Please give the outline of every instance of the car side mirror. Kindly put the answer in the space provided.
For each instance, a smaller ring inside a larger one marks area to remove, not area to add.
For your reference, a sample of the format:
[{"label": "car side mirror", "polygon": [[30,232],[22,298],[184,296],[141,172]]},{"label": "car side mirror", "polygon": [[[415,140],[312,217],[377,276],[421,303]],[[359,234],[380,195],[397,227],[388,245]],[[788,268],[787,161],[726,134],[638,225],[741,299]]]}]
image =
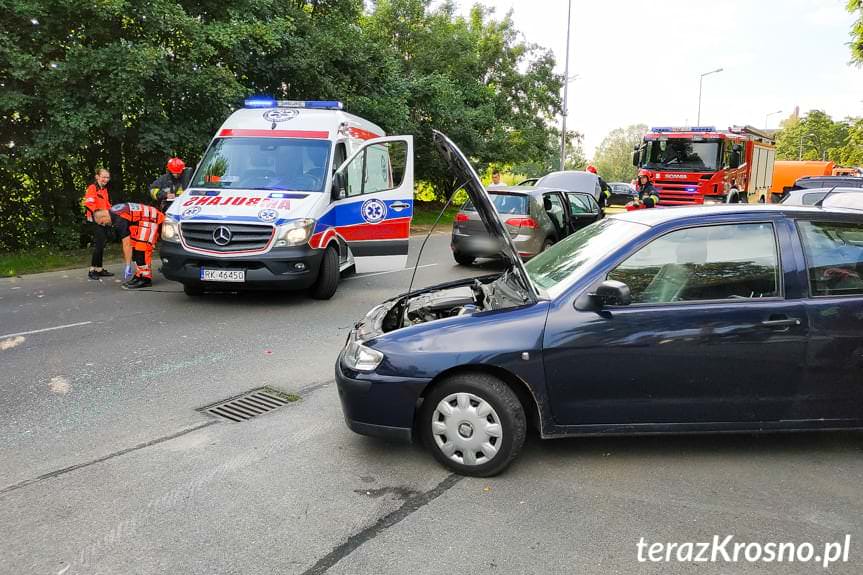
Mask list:
[{"label": "car side mirror", "polygon": [[594,293],[590,294],[592,299],[599,307],[603,307],[611,305],[618,306],[625,306],[630,305],[632,300],[630,289],[625,283],[614,280],[604,280],[596,289]]},{"label": "car side mirror", "polygon": [[181,186],[184,190],[188,188],[191,182],[192,177],[194,168],[190,167],[186,167],[183,171],[180,180]]},{"label": "car side mirror", "polygon": [[346,180],[343,172],[337,171],[333,175],[332,181],[331,196],[331,200],[334,201],[341,199],[344,195]]}]

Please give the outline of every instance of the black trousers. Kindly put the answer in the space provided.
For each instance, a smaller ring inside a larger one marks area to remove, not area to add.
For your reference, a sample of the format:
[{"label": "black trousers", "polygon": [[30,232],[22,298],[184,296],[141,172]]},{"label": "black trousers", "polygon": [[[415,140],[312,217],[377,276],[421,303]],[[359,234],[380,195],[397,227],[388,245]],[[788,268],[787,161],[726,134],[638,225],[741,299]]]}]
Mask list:
[{"label": "black trousers", "polygon": [[93,247],[93,251],[91,259],[91,267],[102,268],[103,262],[103,257],[105,246],[109,239],[108,228],[94,223],[92,225],[94,237]]}]

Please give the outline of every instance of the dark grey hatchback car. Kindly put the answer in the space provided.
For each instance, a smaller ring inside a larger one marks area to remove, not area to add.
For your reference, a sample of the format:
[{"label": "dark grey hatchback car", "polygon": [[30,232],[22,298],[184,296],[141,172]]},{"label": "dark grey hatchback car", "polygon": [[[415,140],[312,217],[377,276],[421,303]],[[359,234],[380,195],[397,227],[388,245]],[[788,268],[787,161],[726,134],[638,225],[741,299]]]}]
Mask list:
[{"label": "dark grey hatchback car", "polygon": [[[525,260],[533,257],[574,232],[600,219],[603,213],[592,194],[549,188],[513,186],[509,187],[490,188],[487,192],[493,206],[503,222],[520,257]],[[500,250],[499,245],[489,237],[484,223],[472,202],[469,198],[456,215],[453,223],[451,247],[456,263],[469,266],[478,257],[498,257]]]}]

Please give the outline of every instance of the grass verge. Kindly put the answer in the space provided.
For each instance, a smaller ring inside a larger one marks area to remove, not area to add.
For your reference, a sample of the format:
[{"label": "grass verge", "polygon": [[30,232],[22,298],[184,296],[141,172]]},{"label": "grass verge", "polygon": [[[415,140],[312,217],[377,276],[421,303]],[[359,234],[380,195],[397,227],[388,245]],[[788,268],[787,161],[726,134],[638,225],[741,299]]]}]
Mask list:
[{"label": "grass verge", "polygon": [[[411,233],[421,233],[428,232],[443,208],[444,204],[436,202],[415,202],[411,229]],[[435,229],[439,231],[450,231],[454,218],[460,207],[451,205],[444,213],[441,217]]]},{"label": "grass verge", "polygon": [[[85,268],[89,266],[92,248],[85,248],[70,250],[59,250],[47,248],[38,248],[24,252],[0,253],[0,277],[11,277],[42,272],[68,269]],[[119,245],[110,244],[105,250],[104,261],[105,267],[122,263],[122,255]],[[114,273],[120,273],[123,271],[115,268]]]}]

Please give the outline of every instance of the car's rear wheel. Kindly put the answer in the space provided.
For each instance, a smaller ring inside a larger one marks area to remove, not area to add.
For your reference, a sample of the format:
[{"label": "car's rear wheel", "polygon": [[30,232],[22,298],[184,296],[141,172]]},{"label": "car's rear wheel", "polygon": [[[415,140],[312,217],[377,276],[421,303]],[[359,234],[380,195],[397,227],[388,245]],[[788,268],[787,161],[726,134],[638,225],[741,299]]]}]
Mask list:
[{"label": "car's rear wheel", "polygon": [[554,245],[554,241],[553,238],[547,238],[544,242],[542,248],[543,253],[545,251]]},{"label": "car's rear wheel", "polygon": [[468,255],[458,252],[454,252],[453,255],[456,262],[461,265],[466,265],[464,266],[470,265],[477,259],[473,256]]},{"label": "car's rear wheel", "polygon": [[523,445],[526,432],[526,420],[523,408],[516,395],[505,383],[494,377],[484,374],[463,374],[449,377],[435,387],[425,398],[419,416],[420,433],[426,445],[440,463],[459,474],[480,477],[493,476],[503,471],[517,456]]},{"label": "car's rear wheel", "polygon": [[318,277],[312,289],[311,294],[314,299],[324,300],[332,298],[337,289],[340,276],[339,267],[339,255],[337,250],[333,248],[327,248],[322,258]]},{"label": "car's rear wheel", "polygon": [[194,297],[200,296],[204,294],[204,290],[202,286],[193,284],[183,284],[183,288],[184,292],[187,296]]}]

